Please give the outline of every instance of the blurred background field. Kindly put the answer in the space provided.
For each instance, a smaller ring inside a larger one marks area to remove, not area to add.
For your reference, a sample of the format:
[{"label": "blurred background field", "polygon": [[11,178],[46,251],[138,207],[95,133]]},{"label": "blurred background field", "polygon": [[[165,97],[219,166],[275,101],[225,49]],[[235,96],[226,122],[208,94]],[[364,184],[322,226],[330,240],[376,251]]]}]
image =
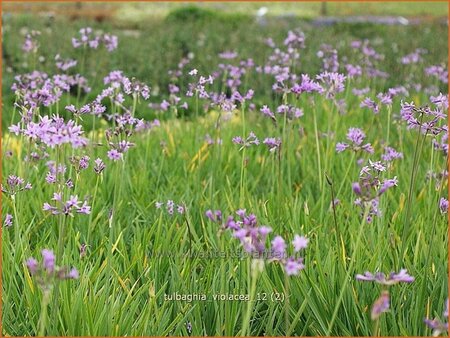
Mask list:
[{"label": "blurred background field", "polygon": [[261,7],[267,7],[267,15],[278,16],[288,15],[306,18],[312,18],[322,15],[340,16],[357,15],[397,15],[409,17],[446,17],[448,13],[448,5],[445,1],[437,2],[428,1],[426,4],[422,2],[399,2],[395,1],[385,2],[381,1],[348,3],[340,2],[241,2],[234,2],[232,6],[225,2],[161,2],[147,3],[126,1],[119,3],[96,3],[76,2],[56,4],[52,3],[28,3],[4,2],[3,7],[4,12],[22,12],[26,11],[49,12],[71,16],[79,15],[92,16],[99,14],[106,18],[113,18],[118,20],[134,22],[155,17],[164,17],[173,10],[192,6],[196,6],[206,9],[219,11],[230,14],[256,14]]},{"label": "blurred background field", "polygon": [[[369,39],[378,52],[385,55],[381,69],[397,76],[388,78],[380,90],[386,89],[402,81],[413,81],[407,67],[401,67],[400,58],[418,48],[425,48],[429,52],[423,56],[426,64],[447,63],[447,4],[442,2],[418,3],[339,3],[335,2],[319,3],[214,3],[86,3],[82,2],[60,3],[19,3],[5,2],[3,6],[3,111],[2,118],[3,126],[9,124],[14,97],[11,87],[14,75],[28,72],[35,68],[50,74],[55,71],[55,55],[60,54],[62,58],[73,57],[80,58],[83,51],[72,49],[71,38],[77,35],[80,28],[88,26],[117,35],[119,39],[118,51],[109,55],[106,51],[96,50],[88,53],[85,66],[88,77],[95,80],[89,85],[93,88],[86,101],[94,98],[100,90],[101,79],[114,69],[120,69],[127,75],[131,75],[152,86],[152,101],[159,102],[168,95],[168,85],[170,81],[168,70],[175,69],[182,57],[192,57],[191,65],[203,73],[216,68],[222,61],[217,54],[226,51],[236,51],[241,59],[253,58],[256,65],[262,64],[268,55],[265,40],[270,37],[278,44],[282,42],[288,30],[299,27],[305,32],[307,47],[302,54],[302,73],[314,74],[320,69],[321,61],[315,56],[323,43],[334,45],[343,61],[351,53],[349,45],[353,39]],[[32,30],[43,32],[38,38],[41,47],[37,56],[31,58],[21,50],[25,35]],[[269,91],[258,76],[250,80],[257,96],[263,98]],[[392,24],[376,23],[388,17]],[[346,22],[339,22],[339,16],[345,16]],[[322,17],[325,8],[328,17]]]}]

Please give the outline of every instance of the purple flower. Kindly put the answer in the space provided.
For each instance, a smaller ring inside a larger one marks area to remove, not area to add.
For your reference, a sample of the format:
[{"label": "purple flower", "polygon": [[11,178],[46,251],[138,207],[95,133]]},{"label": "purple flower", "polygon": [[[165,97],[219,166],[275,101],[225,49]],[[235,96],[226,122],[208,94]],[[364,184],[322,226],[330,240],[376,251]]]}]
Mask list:
[{"label": "purple flower", "polygon": [[43,211],[50,212],[54,215],[62,214],[68,216],[73,216],[73,212],[81,214],[90,214],[91,210],[91,207],[87,205],[85,200],[81,206],[81,201],[78,200],[78,196],[72,195],[70,197],[65,203],[62,199],[62,193],[54,193],[52,200],[56,202],[56,205],[52,205],[46,201],[43,205]]},{"label": "purple flower", "polygon": [[12,226],[13,222],[12,223],[13,217],[12,215],[7,213],[3,224],[5,226],[3,227],[8,227]]},{"label": "purple flower", "polygon": [[301,250],[306,248],[308,244],[309,241],[310,240],[303,236],[300,236],[296,234],[292,243],[294,247],[294,251],[297,252],[298,252]]},{"label": "purple flower", "polygon": [[267,105],[264,105],[260,110],[263,114],[264,115],[271,118],[271,119],[275,120],[275,116],[274,114]]},{"label": "purple flower", "polygon": [[373,320],[377,320],[381,314],[388,311],[390,306],[390,300],[389,293],[387,290],[383,290],[385,291],[382,291],[381,295],[374,303],[372,307],[371,314],[371,319]]},{"label": "purple flower", "polygon": [[370,88],[368,87],[364,87],[366,88],[357,89],[359,88],[354,88],[352,89],[352,93],[357,96],[362,96],[366,94],[370,91]]},{"label": "purple flower", "polygon": [[37,273],[39,267],[38,262],[37,260],[31,257],[26,262],[27,267],[31,275],[33,275]]},{"label": "purple flower", "polygon": [[59,54],[58,53],[55,57],[56,65],[57,68],[65,72],[71,68],[75,67],[77,64],[77,60],[70,59],[62,60]]},{"label": "purple flower", "polygon": [[55,265],[55,257],[52,251],[45,249],[43,249],[41,253],[42,253],[43,263],[43,267],[50,273],[54,271]]},{"label": "purple flower", "polygon": [[425,324],[431,329],[433,330],[433,336],[437,336],[441,334],[442,333],[447,332],[449,327],[448,322],[444,321],[447,319],[448,321],[448,315],[449,315],[448,311],[449,303],[449,299],[446,300],[445,308],[443,314],[444,320],[442,321],[436,318],[432,320],[428,319],[424,320]]},{"label": "purple flower", "polygon": [[438,79],[440,81],[445,84],[448,83],[448,70],[446,70],[444,66],[440,65],[432,65],[432,66],[425,68],[425,74],[428,76],[434,77]]},{"label": "purple flower", "polygon": [[77,279],[79,275],[78,271],[74,268],[70,269],[70,270],[66,267],[58,267],[54,264],[56,259],[52,251],[44,248],[41,252],[42,256],[42,264],[40,265],[38,261],[32,257],[25,262],[28,269],[31,275],[34,276],[39,286],[45,291],[49,291],[52,287],[54,282],[58,279],[62,280],[67,279]]},{"label": "purple flower", "polygon": [[98,175],[102,173],[105,168],[105,165],[102,159],[98,158],[94,161],[95,165],[94,168],[94,172]]},{"label": "purple flower", "polygon": [[208,210],[205,212],[205,216],[209,219],[214,222],[221,223],[222,219],[222,214],[221,210],[217,210],[213,211],[212,210]]},{"label": "purple flower", "polygon": [[374,114],[378,114],[379,112],[379,106],[376,104],[377,103],[368,97],[367,97],[361,102],[360,107],[362,108],[366,107],[370,109]]},{"label": "purple flower", "polygon": [[399,152],[397,152],[394,148],[390,147],[385,147],[385,153],[381,156],[383,161],[387,162],[391,162],[396,159],[400,159],[403,158],[403,154]]},{"label": "purple flower", "polygon": [[79,274],[77,270],[78,269],[72,268],[67,275],[66,278],[73,279],[77,279],[79,278]]},{"label": "purple flower", "polygon": [[2,185],[1,188],[2,192],[3,192],[12,196],[13,196],[19,192],[32,189],[32,185],[28,181],[26,184],[24,179],[15,175],[9,175],[7,179],[6,180],[6,186]]},{"label": "purple flower", "polygon": [[297,275],[298,275],[300,271],[304,269],[305,267],[303,263],[303,258],[299,257],[301,258],[296,259],[292,258],[287,259],[286,263],[284,265],[285,271],[288,276]]},{"label": "purple flower", "polygon": [[344,91],[345,87],[344,83],[346,79],[345,75],[334,72],[328,72],[326,71],[316,76],[316,79],[322,82],[325,93],[325,97],[329,99],[333,99],[337,93],[340,93]]},{"label": "purple flower", "polygon": [[110,160],[117,161],[121,159],[123,155],[115,149],[112,149],[107,152],[107,155]]},{"label": "purple flower", "polygon": [[363,144],[364,140],[366,136],[362,130],[358,128],[349,128],[347,135],[347,139],[352,143],[350,144],[340,142],[336,144],[336,152],[340,153],[344,151],[349,148],[355,152],[357,152],[361,150],[371,154],[374,152],[373,148],[370,143]]},{"label": "purple flower", "polygon": [[32,33],[26,34],[24,43],[22,46],[22,50],[26,53],[37,53],[38,47],[39,49],[39,44],[37,40],[36,41],[36,36],[42,34],[38,31],[34,31],[34,30],[30,32]]},{"label": "purple flower", "polygon": [[448,211],[449,205],[449,201],[445,198],[442,197],[439,202],[439,208],[442,214],[447,213]]},{"label": "purple flower", "polygon": [[373,281],[380,284],[384,285],[389,286],[400,283],[411,283],[414,281],[414,277],[413,277],[408,274],[406,269],[401,269],[399,273],[392,272],[388,277],[383,273],[377,272],[376,275],[366,271],[363,275],[359,274],[356,275],[356,279],[360,281]]},{"label": "purple flower", "polygon": [[265,138],[263,142],[269,149],[270,152],[274,152],[278,150],[281,146],[281,139],[279,138]]},{"label": "purple flower", "polygon": [[273,256],[279,259],[284,258],[286,253],[286,244],[284,240],[281,236],[277,236],[272,240],[271,244],[272,244],[271,252],[272,251]]},{"label": "purple flower", "polygon": [[298,30],[292,31],[288,31],[288,35],[284,41],[284,45],[290,47],[290,48],[301,49],[305,48],[305,36],[303,32],[297,29]]},{"label": "purple flower", "polygon": [[260,144],[259,140],[253,132],[250,132],[249,135],[245,141],[242,137],[238,136],[232,138],[232,142],[238,145],[240,145],[242,146],[241,150],[244,147],[249,147],[253,145],[258,145]]}]

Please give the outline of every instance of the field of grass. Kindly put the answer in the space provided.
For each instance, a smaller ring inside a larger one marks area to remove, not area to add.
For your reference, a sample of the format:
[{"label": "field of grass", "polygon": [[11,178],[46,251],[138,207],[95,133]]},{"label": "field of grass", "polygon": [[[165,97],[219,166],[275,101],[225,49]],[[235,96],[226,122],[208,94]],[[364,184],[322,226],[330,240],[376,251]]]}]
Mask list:
[{"label": "field of grass", "polygon": [[[432,75],[431,65],[447,67],[447,27],[435,23],[418,26],[344,25],[313,27],[306,20],[268,20],[264,26],[244,14],[228,15],[187,9],[150,22],[135,23],[74,21],[15,13],[3,19],[2,195],[2,335],[94,336],[184,335],[271,336],[420,336],[433,334],[423,320],[438,318],[434,332],[447,321],[442,314],[448,296],[447,157],[447,99],[447,81]],[[99,35],[99,48],[73,47],[71,37],[80,38],[79,28],[93,26],[88,40]],[[356,276],[367,271],[389,275],[378,283],[356,280]],[[78,60],[75,66],[65,71],[55,67],[55,55]],[[87,93],[78,85],[63,86],[78,73],[86,78],[91,91]],[[106,34],[118,35],[118,47],[108,53]],[[84,104],[105,109],[97,114],[79,113]],[[23,51],[24,38],[35,29],[42,33],[28,38],[30,51]],[[361,105],[367,96],[377,104],[377,112]],[[417,62],[402,64],[402,57],[416,51]],[[387,146],[402,154],[399,158],[386,158]],[[388,274],[406,269],[412,279]],[[361,67],[361,74],[352,76],[349,64]],[[279,50],[266,44],[270,36]],[[179,65],[183,57],[192,59]],[[321,50],[327,62],[317,54]]]}]

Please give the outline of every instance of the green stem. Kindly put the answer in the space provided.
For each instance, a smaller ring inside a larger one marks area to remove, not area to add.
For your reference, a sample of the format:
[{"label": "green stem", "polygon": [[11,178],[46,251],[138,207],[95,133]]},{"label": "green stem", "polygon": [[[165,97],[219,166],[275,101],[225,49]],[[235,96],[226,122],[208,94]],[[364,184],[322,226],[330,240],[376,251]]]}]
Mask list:
[{"label": "green stem", "polygon": [[351,261],[349,266],[337,301],[325,336],[330,336],[341,304],[345,290],[346,292],[348,282],[356,261],[356,255],[359,249],[363,232],[364,232],[365,224],[368,222],[366,221],[370,210],[370,204],[366,203],[364,214],[361,222],[360,229],[358,234],[353,252]]},{"label": "green stem", "polygon": [[321,159],[320,148],[318,131],[317,122],[317,116],[316,109],[315,105],[313,109],[314,123],[315,138],[316,146],[316,151],[318,167],[318,172],[320,189],[322,189],[323,185],[322,172]]},{"label": "green stem", "polygon": [[41,301],[41,311],[39,321],[39,331],[38,336],[42,337],[45,336],[45,332],[47,319],[47,310],[50,298],[50,292],[49,290],[45,290],[43,294],[43,297]]},{"label": "green stem", "polygon": [[[250,273],[251,277],[250,298],[247,304],[247,307],[245,315],[243,318],[243,323],[241,331],[241,336],[249,336],[251,332],[248,332],[249,329],[250,319],[253,307],[253,303],[255,298],[256,285],[258,274],[258,268],[256,268]],[[251,265],[251,262],[249,258],[248,264]]]},{"label": "green stem", "polygon": [[245,172],[244,168],[245,164],[245,159],[246,147],[245,143],[246,137],[245,133],[246,133],[245,112],[245,106],[243,103],[241,107],[242,124],[243,128],[242,129],[242,137],[244,144],[242,151],[241,165],[240,182],[240,207],[243,207],[245,198],[244,197],[245,189],[244,191],[245,183]]},{"label": "green stem", "polygon": [[416,175],[420,156],[425,139],[427,135],[427,132],[425,133],[421,143],[420,142],[421,137],[420,131],[416,143],[414,152],[412,172],[411,172],[409,188],[407,202],[405,219],[404,220],[404,225],[402,237],[402,248],[401,252],[405,252],[404,251],[409,233],[409,229],[411,221],[411,208],[413,191],[415,183]]}]

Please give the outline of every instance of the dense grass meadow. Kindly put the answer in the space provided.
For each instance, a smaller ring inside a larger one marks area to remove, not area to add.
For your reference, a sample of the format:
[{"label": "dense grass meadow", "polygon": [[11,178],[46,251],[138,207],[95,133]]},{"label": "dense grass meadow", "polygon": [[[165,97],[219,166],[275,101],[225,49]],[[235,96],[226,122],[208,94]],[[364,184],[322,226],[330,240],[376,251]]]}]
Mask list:
[{"label": "dense grass meadow", "polygon": [[430,19],[419,25],[336,24],[320,26],[300,17],[259,17],[241,12],[233,14],[190,6],[171,10],[168,15],[143,21],[73,19],[47,14],[3,13],[2,145],[2,334],[6,336],[250,336],[426,336],[447,334],[448,324],[448,143],[447,112],[448,108],[447,25]]}]

